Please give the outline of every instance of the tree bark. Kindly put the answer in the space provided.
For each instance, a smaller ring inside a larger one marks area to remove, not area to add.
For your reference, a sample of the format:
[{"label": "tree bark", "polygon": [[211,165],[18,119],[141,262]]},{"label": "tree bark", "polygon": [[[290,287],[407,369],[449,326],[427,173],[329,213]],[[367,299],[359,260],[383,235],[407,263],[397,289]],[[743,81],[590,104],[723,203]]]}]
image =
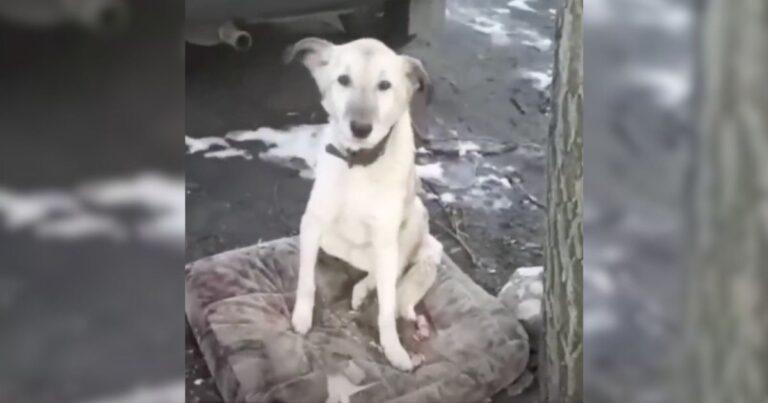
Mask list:
[{"label": "tree bark", "polygon": [[768,327],[768,300],[765,287],[768,282],[768,152],[768,82],[765,75],[768,70],[768,3],[764,0],[711,0],[705,12],[700,65],[704,88],[699,120],[700,124],[693,164],[693,209],[688,227],[693,251],[687,295],[686,351],[680,401],[708,403],[712,402],[763,403],[768,395],[768,346],[765,332]]},{"label": "tree bark", "polygon": [[582,401],[582,374],[583,352],[582,327],[583,308],[582,299],[583,246],[582,203],[583,175],[582,142],[582,103],[583,99],[582,28],[583,0],[565,0],[565,6],[558,15],[556,30],[556,51],[552,97],[553,108],[548,143],[547,172],[547,242],[544,281],[544,306],[545,332],[540,377],[542,401],[546,402],[569,403]]}]

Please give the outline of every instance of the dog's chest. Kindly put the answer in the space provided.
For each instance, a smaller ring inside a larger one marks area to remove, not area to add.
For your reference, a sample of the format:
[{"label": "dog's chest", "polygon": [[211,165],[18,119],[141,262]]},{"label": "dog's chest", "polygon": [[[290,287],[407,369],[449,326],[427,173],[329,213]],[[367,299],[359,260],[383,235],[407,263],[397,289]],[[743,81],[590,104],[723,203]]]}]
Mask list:
[{"label": "dog's chest", "polygon": [[351,176],[346,182],[344,187],[338,190],[337,208],[333,220],[333,224],[329,228],[335,235],[356,246],[362,246],[370,243],[370,229],[373,221],[381,214],[386,212],[381,209],[387,208],[383,203],[383,197],[381,190],[376,188],[375,184],[360,178]]}]

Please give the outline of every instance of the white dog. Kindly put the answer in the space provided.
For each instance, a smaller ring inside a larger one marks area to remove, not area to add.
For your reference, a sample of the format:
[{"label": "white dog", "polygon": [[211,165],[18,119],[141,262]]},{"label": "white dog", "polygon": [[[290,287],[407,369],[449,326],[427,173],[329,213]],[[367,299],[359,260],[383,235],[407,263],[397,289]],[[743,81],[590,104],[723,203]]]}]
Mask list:
[{"label": "white dog", "polygon": [[396,327],[396,315],[410,321],[418,321],[414,308],[435,280],[437,267],[442,255],[442,245],[429,233],[428,212],[416,194],[420,184],[415,172],[415,147],[409,105],[414,92],[428,90],[428,76],[418,59],[399,55],[377,40],[362,39],[340,45],[316,38],[306,38],[297,43],[286,52],[286,62],[298,57],[313,75],[322,98],[322,104],[329,116],[323,148],[317,160],[316,177],[300,227],[300,268],[292,325],[297,332],[304,334],[311,328],[315,293],[315,267],[319,248],[369,274],[353,288],[351,306],[358,309],[371,290],[377,289],[379,308],[378,320],[380,341],[387,359],[398,369],[409,371],[415,366],[399,339]]}]

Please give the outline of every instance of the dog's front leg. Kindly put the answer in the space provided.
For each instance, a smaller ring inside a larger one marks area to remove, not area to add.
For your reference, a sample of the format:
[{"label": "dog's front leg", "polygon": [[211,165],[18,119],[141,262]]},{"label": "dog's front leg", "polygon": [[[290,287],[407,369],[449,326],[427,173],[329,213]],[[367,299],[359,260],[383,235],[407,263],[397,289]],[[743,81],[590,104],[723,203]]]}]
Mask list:
[{"label": "dog's front leg", "polygon": [[373,248],[378,301],[379,305],[378,323],[380,335],[380,342],[386,356],[392,365],[399,369],[406,371],[412,370],[413,364],[407,352],[403,347],[399,339],[396,326],[396,286],[399,273],[398,266],[398,232],[396,227],[392,228],[388,225],[384,228],[373,228]]},{"label": "dog's front leg", "polygon": [[313,313],[315,294],[315,270],[320,241],[322,221],[312,214],[308,212],[303,215],[300,226],[299,245],[299,271],[295,305],[292,316],[292,323],[294,330],[301,334],[305,334],[310,328],[312,324]]}]

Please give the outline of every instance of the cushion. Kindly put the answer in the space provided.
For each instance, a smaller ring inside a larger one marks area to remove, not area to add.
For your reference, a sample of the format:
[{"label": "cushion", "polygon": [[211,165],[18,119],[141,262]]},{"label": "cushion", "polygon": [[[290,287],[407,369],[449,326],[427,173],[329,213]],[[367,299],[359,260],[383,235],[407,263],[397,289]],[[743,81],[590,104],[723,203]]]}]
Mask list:
[{"label": "cushion", "polygon": [[328,255],[319,258],[316,277],[317,288],[313,327],[305,337],[294,333],[290,321],[298,275],[298,245],[295,236],[217,254],[188,264],[185,271],[187,318],[225,402],[472,402],[484,400],[513,382],[525,369],[529,352],[527,335],[511,311],[477,285],[445,256],[439,267],[436,281],[417,308],[417,313],[425,315],[431,327],[431,337],[418,341],[413,323],[398,320],[399,334],[407,351],[424,356],[424,362],[411,373],[399,371],[389,364],[378,343],[375,291],[358,312],[350,311],[351,286],[365,274]]}]

